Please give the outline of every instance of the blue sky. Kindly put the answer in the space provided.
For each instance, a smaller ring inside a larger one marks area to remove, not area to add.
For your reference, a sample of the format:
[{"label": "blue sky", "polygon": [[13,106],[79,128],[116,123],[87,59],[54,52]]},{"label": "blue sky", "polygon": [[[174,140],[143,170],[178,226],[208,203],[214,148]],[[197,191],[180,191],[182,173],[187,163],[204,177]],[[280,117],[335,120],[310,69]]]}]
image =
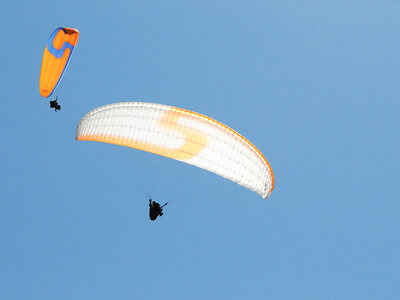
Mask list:
[{"label": "blue sky", "polygon": [[[400,257],[399,153],[400,5],[398,1],[71,1],[3,1],[0,5],[0,24],[2,31],[0,65],[2,154],[0,161],[0,299],[349,299],[393,299],[399,297]],[[75,130],[80,118],[98,106],[121,101],[145,101],[181,107],[207,115],[231,127],[253,142],[267,158],[275,174],[275,189],[268,201],[238,185],[200,169],[148,153],[113,145],[75,141]],[[80,38],[69,67],[57,92],[63,111],[55,113],[40,95],[38,88],[41,60],[46,40],[58,25],[80,29]],[[159,202],[170,201],[164,215],[154,223],[148,219],[148,196]]]}]

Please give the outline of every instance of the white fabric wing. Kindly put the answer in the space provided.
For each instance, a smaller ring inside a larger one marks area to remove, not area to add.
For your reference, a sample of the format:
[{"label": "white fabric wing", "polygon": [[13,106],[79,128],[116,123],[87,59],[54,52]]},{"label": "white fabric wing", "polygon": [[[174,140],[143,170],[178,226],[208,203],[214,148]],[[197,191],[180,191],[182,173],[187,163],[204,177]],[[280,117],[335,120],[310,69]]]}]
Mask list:
[{"label": "white fabric wing", "polygon": [[267,199],[274,188],[274,177],[268,162],[258,149],[253,146],[249,141],[228,127],[208,117],[182,109],[159,104],[136,102],[123,102],[100,107],[86,114],[80,121],[77,128],[76,139],[103,142],[126,146],[154,153],[184,162],[202,168],[231,180],[253,191]]}]

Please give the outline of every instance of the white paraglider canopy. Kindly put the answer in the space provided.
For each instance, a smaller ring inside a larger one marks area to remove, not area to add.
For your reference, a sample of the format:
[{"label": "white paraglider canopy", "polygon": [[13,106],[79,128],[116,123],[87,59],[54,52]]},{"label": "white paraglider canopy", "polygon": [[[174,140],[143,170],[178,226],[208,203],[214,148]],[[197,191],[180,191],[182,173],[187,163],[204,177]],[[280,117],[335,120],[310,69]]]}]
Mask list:
[{"label": "white paraglider canopy", "polygon": [[274,186],[274,177],[269,164],[261,152],[246,139],[233,130],[219,122],[200,114],[182,109],[159,104],[136,102],[123,102],[100,107],[86,114],[80,121],[77,127],[76,140],[95,141],[116,144],[154,153],[187,163],[212,172],[239,184],[255,192],[266,199],[270,196]]}]

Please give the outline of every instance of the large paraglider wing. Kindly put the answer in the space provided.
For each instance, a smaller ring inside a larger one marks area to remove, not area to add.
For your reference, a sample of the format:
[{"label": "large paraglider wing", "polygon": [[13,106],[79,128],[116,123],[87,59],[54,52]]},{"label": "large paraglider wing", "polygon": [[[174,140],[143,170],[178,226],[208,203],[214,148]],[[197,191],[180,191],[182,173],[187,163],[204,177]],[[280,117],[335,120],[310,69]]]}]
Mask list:
[{"label": "large paraglider wing", "polygon": [[72,54],[79,38],[79,32],[77,29],[58,27],[51,35],[46,44],[43,56],[40,77],[39,87],[41,96],[46,97],[51,96],[59,84],[69,63]]},{"label": "large paraglider wing", "polygon": [[264,198],[268,198],[274,187],[274,178],[270,165],[258,149],[242,136],[226,126],[208,117],[182,109],[158,104],[134,102],[126,102],[107,105],[96,109],[85,115],[80,121],[77,127],[76,139],[109,143],[130,147],[154,153],[184,162],[202,168],[231,180],[259,194]]}]

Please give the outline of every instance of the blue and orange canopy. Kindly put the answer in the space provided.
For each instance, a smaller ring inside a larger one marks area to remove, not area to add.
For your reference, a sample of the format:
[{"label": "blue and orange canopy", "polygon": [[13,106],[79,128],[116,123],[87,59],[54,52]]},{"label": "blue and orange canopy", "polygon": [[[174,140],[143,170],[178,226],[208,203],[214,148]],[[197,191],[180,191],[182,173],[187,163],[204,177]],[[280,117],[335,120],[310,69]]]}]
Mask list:
[{"label": "blue and orange canopy", "polygon": [[46,97],[51,96],[61,81],[69,62],[79,37],[79,31],[76,29],[63,27],[59,27],[53,32],[48,40],[44,51],[41,69],[39,87],[41,96]]}]

